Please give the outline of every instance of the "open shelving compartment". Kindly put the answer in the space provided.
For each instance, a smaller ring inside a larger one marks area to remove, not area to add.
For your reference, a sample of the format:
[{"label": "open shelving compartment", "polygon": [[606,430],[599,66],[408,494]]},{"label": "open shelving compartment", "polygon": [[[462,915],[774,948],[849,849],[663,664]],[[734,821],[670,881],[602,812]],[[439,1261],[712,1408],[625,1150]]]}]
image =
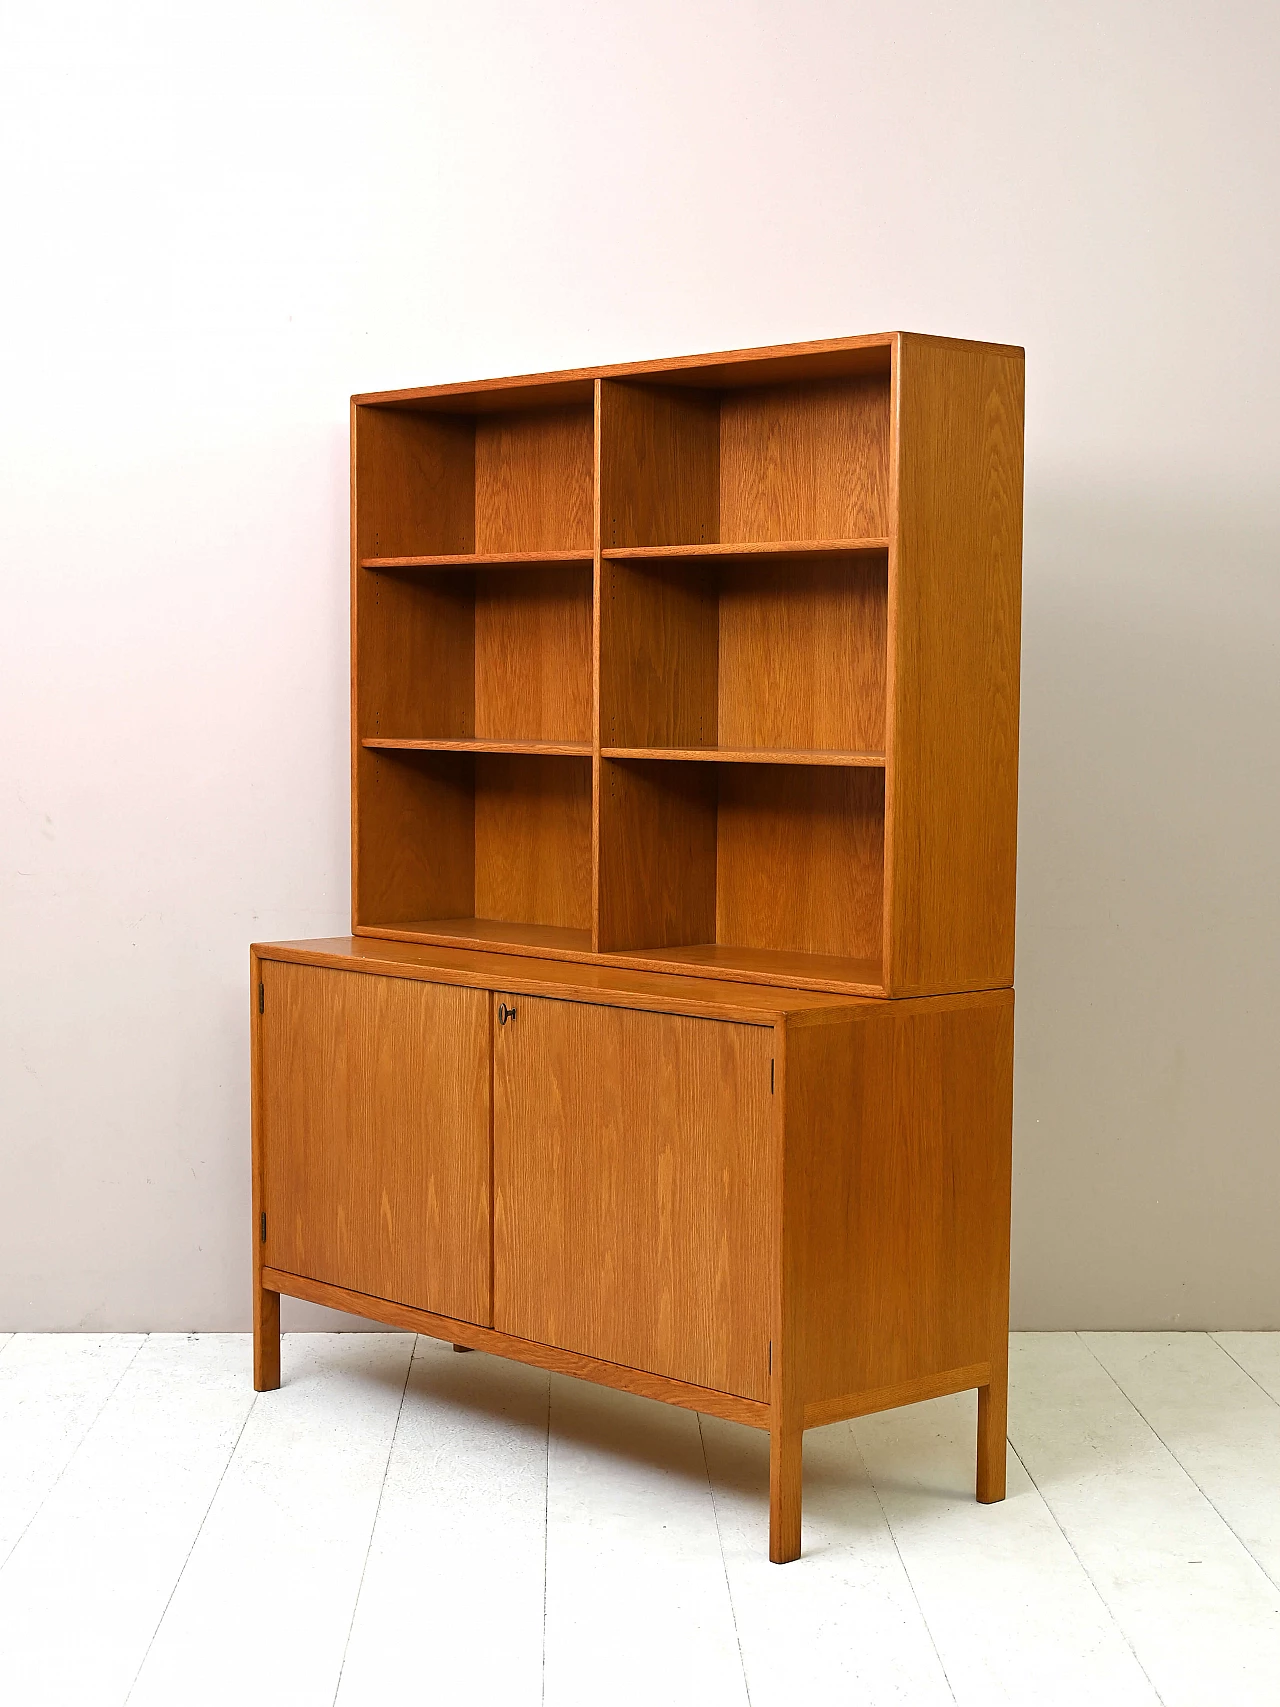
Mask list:
[{"label": "open shelving compartment", "polygon": [[1012,979],[1020,597],[1022,357],[1017,349],[896,334],[353,398],[353,930],[368,934],[875,996],[1000,987]]},{"label": "open shelving compartment", "polygon": [[466,392],[424,405],[394,402],[354,408],[354,913],[357,928],[381,934],[554,952],[587,952],[591,948],[592,652],[594,449],[593,387],[589,383],[545,388],[522,398]]}]

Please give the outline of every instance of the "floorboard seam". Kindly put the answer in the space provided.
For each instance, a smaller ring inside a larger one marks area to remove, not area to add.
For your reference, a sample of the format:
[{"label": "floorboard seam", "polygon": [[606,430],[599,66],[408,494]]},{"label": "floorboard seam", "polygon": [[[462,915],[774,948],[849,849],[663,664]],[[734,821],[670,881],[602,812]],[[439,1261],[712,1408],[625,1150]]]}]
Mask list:
[{"label": "floorboard seam", "polygon": [[182,1580],[229,1468],[234,1459],[246,1428],[256,1406],[259,1394],[255,1392],[201,1518],[186,1554],[148,1641],[121,1707],[128,1707],[154,1644]]},{"label": "floorboard seam", "polygon": [[1235,1539],[1269,1584],[1276,1589],[1280,1589],[1280,1582],[1272,1575],[1207,1492],[1131,1396],[1081,1336],[1086,1348],[1116,1389],[1144,1423],[1172,1461],[1187,1478],[1229,1533]]},{"label": "floorboard seam", "polygon": [[419,1336],[415,1333],[410,1350],[396,1418],[388,1448],[383,1474],[354,1599],[333,1696],[335,1707],[339,1695],[351,1638],[357,1615],[384,1495],[408,1386],[412,1374]]},{"label": "floorboard seam", "polygon": [[852,1422],[845,1423],[856,1456],[876,1500],[913,1600],[940,1669],[948,1692],[953,1702],[958,1701],[948,1672],[904,1557],[899,1546],[896,1535],[873,1478],[861,1453]]},{"label": "floorboard seam", "polygon": [[695,1413],[711,1502],[715,1527],[727,1594],[738,1652],[747,1707],[751,1707],[751,1692],[738,1624],[719,1519],[714,1487],[710,1473],[703,1431],[703,1419],[701,1413]]},{"label": "floorboard seam", "polygon": [[1024,1471],[1057,1529],[1076,1560],[1085,1578],[1110,1622],[1133,1658],[1139,1670],[1147,1681],[1160,1707],[1165,1707],[1164,1699],[1144,1665],[1126,1631],[1063,1526],[1046,1495],[1037,1482],[1011,1440],[1007,1444]]},{"label": "floorboard seam", "polygon": [[12,1559],[25,1536],[36,1521],[78,1455],[85,1442],[149,1339],[150,1334],[144,1334],[129,1361],[116,1379],[63,1465],[0,1564],[0,1574],[4,1571]]},{"label": "floorboard seam", "polygon": [[1218,1338],[1216,1332],[1210,1331],[1208,1337],[1257,1388],[1271,1403],[1280,1407],[1280,1400],[1248,1370]]}]

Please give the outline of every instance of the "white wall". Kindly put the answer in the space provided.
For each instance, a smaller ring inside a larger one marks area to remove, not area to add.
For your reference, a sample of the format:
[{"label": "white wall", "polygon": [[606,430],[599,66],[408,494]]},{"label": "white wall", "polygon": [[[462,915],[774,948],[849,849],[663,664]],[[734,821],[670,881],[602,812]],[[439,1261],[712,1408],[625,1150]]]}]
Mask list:
[{"label": "white wall", "polygon": [[0,851],[0,1327],[244,1326],[249,1295],[246,943],[346,926],[346,396],[352,391],[900,327],[1023,343],[1029,358],[1014,1314],[1019,1326],[1280,1326],[1280,1046],[1280,776],[1280,440],[1278,19],[1274,5],[1072,4],[681,0],[284,3],[12,4],[0,9],[0,419]]}]

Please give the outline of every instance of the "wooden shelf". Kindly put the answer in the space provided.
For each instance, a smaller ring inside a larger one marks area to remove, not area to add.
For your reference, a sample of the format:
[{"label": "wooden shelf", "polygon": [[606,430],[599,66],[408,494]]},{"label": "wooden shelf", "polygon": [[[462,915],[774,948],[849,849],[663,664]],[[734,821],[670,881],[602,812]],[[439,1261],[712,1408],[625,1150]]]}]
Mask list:
[{"label": "wooden shelf", "polygon": [[589,743],[554,742],[463,738],[431,738],[421,739],[376,737],[362,739],[361,747],[385,751],[480,753],[541,756],[591,757],[592,749]]},{"label": "wooden shelf", "polygon": [[830,988],[839,986],[858,994],[879,995],[883,993],[882,963],[876,959],[762,949],[715,943],[706,943],[641,952],[637,951],[628,956],[632,964],[683,970],[696,970],[707,976],[729,978],[748,978],[795,987]]},{"label": "wooden shelf", "polygon": [[712,762],[883,768],[886,762],[884,752],[819,749],[779,749],[709,746],[683,747],[602,747],[602,757],[608,759]]},{"label": "wooden shelf", "polygon": [[752,564],[771,559],[788,559],[801,558],[812,561],[887,552],[889,545],[888,537],[862,539],[718,543],[609,548],[602,550],[602,558],[611,561],[680,560],[686,559],[730,565]]},{"label": "wooden shelf", "polygon": [[463,917],[408,922],[382,927],[363,926],[361,934],[463,947],[477,946],[551,956],[589,954],[591,949],[591,930],[586,928],[557,927],[524,922],[501,921],[485,918]]},{"label": "wooden shelf", "polygon": [[415,569],[446,570],[467,570],[481,568],[536,568],[550,565],[571,564],[592,564],[594,553],[589,550],[444,554],[391,557],[368,557],[361,559],[361,568],[373,571],[389,571]]}]

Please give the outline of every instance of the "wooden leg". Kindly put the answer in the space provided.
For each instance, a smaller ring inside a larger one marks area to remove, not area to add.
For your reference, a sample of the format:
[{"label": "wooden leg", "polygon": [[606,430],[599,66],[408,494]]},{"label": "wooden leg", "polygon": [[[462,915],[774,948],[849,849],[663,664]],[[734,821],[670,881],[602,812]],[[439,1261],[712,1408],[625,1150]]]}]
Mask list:
[{"label": "wooden leg", "polygon": [[978,1389],[976,1489],[976,1500],[981,1503],[994,1503],[1003,1500],[1006,1494],[1007,1426],[1007,1403],[1008,1385],[1007,1358],[998,1370],[993,1366],[991,1385]]},{"label": "wooden leg", "polygon": [[803,1428],[775,1428],[770,1432],[770,1561],[779,1564],[791,1562],[801,1554]]},{"label": "wooden leg", "polygon": [[255,1277],[254,1293],[254,1386],[257,1391],[271,1391],[280,1387],[280,1294],[263,1289]]},{"label": "wooden leg", "polygon": [[467,1346],[454,1343],[451,1348],[457,1353],[466,1353],[474,1349]]}]

